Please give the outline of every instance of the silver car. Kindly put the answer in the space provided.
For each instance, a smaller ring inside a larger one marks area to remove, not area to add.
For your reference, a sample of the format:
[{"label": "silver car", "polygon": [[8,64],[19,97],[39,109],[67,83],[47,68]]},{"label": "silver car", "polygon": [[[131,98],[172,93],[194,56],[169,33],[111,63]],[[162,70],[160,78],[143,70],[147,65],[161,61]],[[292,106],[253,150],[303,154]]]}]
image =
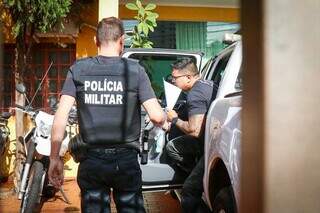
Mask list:
[{"label": "silver car", "polygon": [[[241,41],[237,41],[232,44],[215,57],[208,61],[201,71],[201,77],[215,82],[219,87],[216,99],[212,104],[207,115],[207,122],[205,132],[205,173],[203,181],[204,187],[204,194],[203,198],[210,209],[215,211],[226,210],[225,212],[235,212],[239,201],[239,182],[240,138],[241,134],[240,125],[241,98],[240,93],[242,84],[240,71],[242,58],[242,52]],[[162,78],[171,73],[171,69],[170,64],[181,57],[190,57],[194,59],[199,69],[203,54],[199,52],[159,49],[127,49],[122,56],[139,60],[140,64],[144,66],[156,91],[156,95],[161,99],[162,87]],[[163,150],[159,153],[155,152],[153,148],[157,144],[152,133],[149,137],[149,155],[147,164],[141,165],[143,184],[143,190],[148,191],[174,189],[180,188],[183,182],[175,180],[175,171],[167,164],[166,159],[161,158]]]},{"label": "silver car", "polygon": [[208,112],[207,117],[205,133],[205,169],[203,181],[204,187],[203,199],[209,208],[214,212],[236,212],[239,210],[240,170],[241,149],[240,151],[241,127],[240,128],[241,121],[240,117],[241,109],[241,97],[242,81],[241,76],[242,46],[241,41],[237,41],[222,51],[219,55],[208,62],[201,76],[205,79],[213,80],[219,87],[216,99],[212,103]]}]

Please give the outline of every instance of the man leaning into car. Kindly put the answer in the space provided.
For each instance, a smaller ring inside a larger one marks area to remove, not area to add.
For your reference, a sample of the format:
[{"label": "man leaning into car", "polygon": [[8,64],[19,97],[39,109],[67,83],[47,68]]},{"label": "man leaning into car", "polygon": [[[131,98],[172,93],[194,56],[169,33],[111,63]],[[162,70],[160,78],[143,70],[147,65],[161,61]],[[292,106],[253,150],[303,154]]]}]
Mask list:
[{"label": "man leaning into car", "polygon": [[196,212],[200,205],[203,188],[202,182],[204,169],[203,149],[205,120],[206,114],[217,93],[217,88],[212,81],[204,80],[200,79],[199,72],[193,60],[189,58],[186,58],[176,62],[172,66],[172,82],[178,87],[184,91],[188,92],[187,99],[188,120],[186,121],[179,119],[177,113],[173,110],[167,111],[167,118],[168,122],[171,122],[171,127],[174,125],[185,133],[187,135],[180,136],[168,142],[166,149],[167,153],[171,160],[173,167],[182,170],[185,174],[190,174],[183,184],[182,193],[181,204],[183,212]]}]

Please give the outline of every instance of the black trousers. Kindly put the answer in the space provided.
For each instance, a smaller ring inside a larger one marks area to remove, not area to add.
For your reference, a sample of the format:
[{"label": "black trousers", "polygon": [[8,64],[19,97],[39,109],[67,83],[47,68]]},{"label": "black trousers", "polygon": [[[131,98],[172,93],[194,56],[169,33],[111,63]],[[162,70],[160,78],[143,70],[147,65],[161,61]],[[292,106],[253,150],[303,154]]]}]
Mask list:
[{"label": "black trousers", "polygon": [[205,207],[203,206],[205,205],[202,200],[203,186],[204,164],[204,157],[202,156],[197,163],[197,165],[195,166],[190,174],[185,181],[182,188],[181,195],[181,204],[182,212],[185,213],[202,213],[207,212]]},{"label": "black trousers", "polygon": [[204,163],[203,152],[203,143],[198,139],[188,135],[183,135],[169,141],[166,147],[167,154],[170,158],[172,167],[176,168],[176,172],[180,170],[177,169],[182,169],[188,176],[184,182],[181,193],[181,205],[183,213],[188,213],[205,212],[201,210],[203,186]]},{"label": "black trousers", "polygon": [[111,212],[110,207],[110,193],[112,187],[113,196],[115,204],[116,204],[117,212],[124,213],[144,213],[145,211],[143,203],[141,171],[137,158],[137,151],[132,149],[120,148],[118,149],[109,149],[89,150],[87,159],[81,162],[78,169],[78,176],[77,178],[78,184],[81,190],[81,211],[84,213],[107,213]]},{"label": "black trousers", "polygon": [[170,159],[168,160],[170,160],[169,164],[175,168],[179,168],[181,169],[188,174],[190,173],[195,166],[199,158],[202,156],[203,152],[203,143],[198,139],[194,137],[188,135],[184,135],[175,138],[169,141],[166,146],[166,152]]}]

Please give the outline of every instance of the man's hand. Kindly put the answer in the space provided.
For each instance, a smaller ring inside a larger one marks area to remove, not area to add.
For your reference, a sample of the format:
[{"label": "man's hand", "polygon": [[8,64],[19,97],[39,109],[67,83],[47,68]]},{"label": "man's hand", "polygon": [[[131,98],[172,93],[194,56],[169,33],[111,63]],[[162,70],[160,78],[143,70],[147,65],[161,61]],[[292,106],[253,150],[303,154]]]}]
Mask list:
[{"label": "man's hand", "polygon": [[63,163],[62,159],[58,158],[50,158],[50,162],[48,174],[49,176],[49,180],[52,185],[56,188],[58,189],[59,188],[62,186],[64,180],[63,173]]},{"label": "man's hand", "polygon": [[168,122],[166,120],[162,127],[162,129],[166,132],[168,132],[170,130],[171,124]]},{"label": "man's hand", "polygon": [[167,121],[170,122],[171,122],[173,118],[178,117],[177,113],[175,113],[177,112],[173,110],[169,110],[167,113]]}]

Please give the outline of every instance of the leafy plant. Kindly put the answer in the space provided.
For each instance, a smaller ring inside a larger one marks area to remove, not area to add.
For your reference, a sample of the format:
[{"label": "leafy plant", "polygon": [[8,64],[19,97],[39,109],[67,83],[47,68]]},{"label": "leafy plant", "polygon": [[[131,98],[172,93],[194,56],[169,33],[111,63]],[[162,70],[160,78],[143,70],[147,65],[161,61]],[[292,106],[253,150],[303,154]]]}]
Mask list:
[{"label": "leafy plant", "polygon": [[133,17],[138,21],[138,23],[134,28],[132,33],[128,33],[128,35],[132,37],[131,38],[132,43],[131,47],[136,48],[152,48],[153,43],[147,39],[150,31],[153,32],[155,27],[157,26],[156,20],[159,16],[156,12],[152,12],[156,7],[156,5],[151,3],[147,4],[144,8],[140,0],[136,0],[136,2],[134,3],[127,3],[126,6],[129,10],[137,11],[137,15]]},{"label": "leafy plant", "polygon": [[[17,84],[24,81],[24,75],[28,68],[28,63],[30,60],[30,54],[34,41],[34,36],[36,32],[40,32],[44,33],[54,28],[69,13],[72,0],[0,0],[0,5],[2,16],[0,18],[3,23],[10,23],[11,33],[15,39],[16,46],[15,49],[15,59],[14,66],[15,84]],[[24,130],[23,123],[23,116],[21,112],[16,112],[16,137],[18,142],[16,144],[15,177],[14,181],[17,192],[19,187],[21,178],[20,178],[24,155],[24,148],[21,142],[20,138],[22,138]],[[15,100],[16,104],[24,105],[24,96],[20,94],[16,93]],[[6,14],[6,16],[2,15]]]}]

